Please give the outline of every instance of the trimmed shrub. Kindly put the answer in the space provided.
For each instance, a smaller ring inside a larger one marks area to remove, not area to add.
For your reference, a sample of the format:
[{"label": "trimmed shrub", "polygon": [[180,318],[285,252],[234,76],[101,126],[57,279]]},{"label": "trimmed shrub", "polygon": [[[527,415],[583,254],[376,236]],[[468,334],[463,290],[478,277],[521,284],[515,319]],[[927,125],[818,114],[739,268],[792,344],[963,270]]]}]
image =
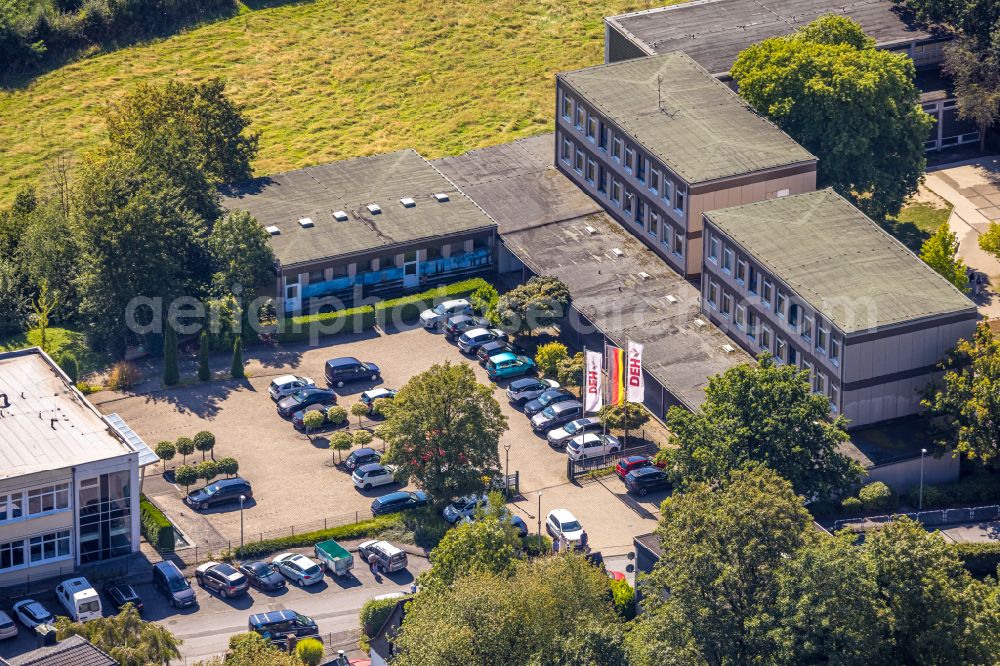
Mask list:
[{"label": "trimmed shrub", "polygon": [[347,411],[344,407],[337,405],[329,407],[326,411],[326,420],[333,425],[339,425],[345,422],[348,415]]},{"label": "trimmed shrub", "polygon": [[175,444],[177,452],[182,455],[182,464],[186,466],[186,456],[192,454],[196,448],[194,442],[191,438],[185,437],[181,437],[177,439]]},{"label": "trimmed shrub", "polygon": [[863,507],[862,502],[858,497],[848,497],[841,501],[841,509],[844,513],[851,514],[857,514],[861,512]]},{"label": "trimmed shrub", "polygon": [[[213,451],[216,441],[214,434],[208,431],[200,431],[194,436],[193,441],[195,448],[202,453],[204,462],[207,452]],[[214,458],[214,451],[213,453],[213,460]]]},{"label": "trimmed shrub", "polygon": [[366,601],[362,607],[359,616],[359,620],[363,634],[371,639],[390,615],[400,600],[397,598],[392,598],[380,599],[374,598]]},{"label": "trimmed shrub", "polygon": [[553,378],[557,377],[559,363],[569,358],[567,347],[563,344],[559,342],[552,342],[543,345],[538,348],[536,353],[535,360],[537,367],[544,377]]},{"label": "trimmed shrub", "polygon": [[107,387],[112,390],[124,390],[133,387],[142,381],[142,375],[138,368],[133,364],[125,361],[119,361],[113,365],[108,375],[107,383]]},{"label": "trimmed shrub", "polygon": [[352,442],[355,446],[364,447],[369,445],[373,441],[374,437],[370,431],[364,430],[358,430],[353,433]]},{"label": "trimmed shrub", "polygon": [[318,666],[323,659],[325,652],[324,644],[316,638],[306,638],[298,642],[296,649],[296,654],[305,666]]},{"label": "trimmed shrub", "polygon": [[163,383],[166,386],[173,386],[179,383],[178,341],[176,331],[168,321],[164,337],[164,348],[163,352],[164,358]]},{"label": "trimmed shrub", "polygon": [[303,425],[307,434],[308,434],[322,427],[326,420],[325,414],[321,411],[315,410],[308,410],[303,416]]},{"label": "trimmed shrub", "polygon": [[175,470],[175,482],[185,487],[185,491],[187,491],[191,485],[199,479],[198,472],[194,466],[182,465]]},{"label": "trimmed shrub", "polygon": [[372,329],[375,323],[375,312],[372,306],[367,305],[333,312],[287,318],[280,319],[277,335],[278,340],[284,342],[307,341],[314,337],[320,337],[338,334],[344,332],[360,332]]},{"label": "trimmed shrub", "polygon": [[978,578],[989,576],[998,576],[998,567],[1000,567],[1000,542],[988,542],[984,543],[957,543],[952,546],[970,574]]},{"label": "trimmed shrub", "polygon": [[859,492],[858,496],[863,506],[866,511],[889,511],[895,509],[898,504],[898,499],[888,485],[880,481],[876,481],[864,485]]},{"label": "trimmed shrub", "polygon": [[612,580],[610,584],[614,605],[616,610],[623,619],[627,621],[633,619],[636,611],[635,604],[635,591],[629,583],[625,580]]},{"label": "trimmed shrub", "polygon": [[78,381],[79,373],[79,365],[75,355],[67,351],[60,354],[58,358],[57,363],[74,384]]},{"label": "trimmed shrub", "polygon": [[158,457],[162,460],[164,473],[166,464],[169,460],[173,459],[176,453],[176,448],[172,441],[161,441],[155,447],[154,451]]},{"label": "trimmed shrub", "polygon": [[490,284],[482,278],[473,278],[452,284],[443,286],[413,295],[379,302],[375,307],[375,318],[380,328],[384,328],[387,324],[406,323],[412,323],[418,320],[421,312],[442,301],[470,297],[472,293]]},{"label": "trimmed shrub", "polygon": [[239,463],[234,457],[225,457],[216,461],[217,468],[219,472],[227,476],[232,476],[237,474],[239,469]]},{"label": "trimmed shrub", "polygon": [[313,546],[317,542],[330,539],[341,540],[368,538],[374,538],[391,529],[397,528],[403,524],[404,514],[397,513],[376,517],[351,524],[284,537],[247,543],[233,551],[235,558],[241,560],[261,557],[271,553],[292,548]]},{"label": "trimmed shrub", "polygon": [[[991,504],[1000,501],[1000,474],[992,474],[988,472],[981,471],[957,482],[932,486],[925,484],[923,488],[923,509],[950,506],[971,506],[981,504]],[[907,503],[913,506],[917,506],[919,497],[919,485],[913,485],[906,492]]]},{"label": "trimmed shrub", "polygon": [[143,537],[159,552],[172,552],[175,548],[175,530],[173,525],[165,515],[143,495],[140,495],[140,525]]},{"label": "trimmed shrub", "polygon": [[199,338],[199,355],[197,377],[199,381],[207,381],[211,379],[211,372],[209,364],[209,340],[207,331],[203,330]]},{"label": "trimmed shrub", "polygon": [[231,377],[234,379],[241,379],[245,377],[245,372],[242,354],[242,344],[241,337],[237,335],[233,344],[233,351],[231,369]]},{"label": "trimmed shrub", "polygon": [[219,469],[217,463],[212,460],[207,460],[198,464],[195,468],[199,479],[209,482],[219,474]]},{"label": "trimmed shrub", "polygon": [[525,553],[529,556],[533,556],[546,555],[552,551],[552,539],[546,535],[542,535],[541,546],[539,546],[539,539],[538,535],[529,534],[522,538],[522,547]]},{"label": "trimmed shrub", "polygon": [[499,293],[493,285],[489,284],[485,284],[474,291],[470,294],[469,299],[470,305],[483,316],[487,318],[492,322],[496,312],[496,307],[499,300]]}]

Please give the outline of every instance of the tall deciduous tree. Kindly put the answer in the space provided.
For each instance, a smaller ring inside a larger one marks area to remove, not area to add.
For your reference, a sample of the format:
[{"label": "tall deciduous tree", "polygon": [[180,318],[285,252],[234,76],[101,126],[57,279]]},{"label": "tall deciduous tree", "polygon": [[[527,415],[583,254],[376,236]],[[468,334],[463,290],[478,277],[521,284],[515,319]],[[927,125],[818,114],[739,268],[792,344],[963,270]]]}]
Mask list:
[{"label": "tall deciduous tree", "polygon": [[172,660],[181,658],[179,647],[182,641],[177,638],[165,627],[157,623],[143,621],[138,612],[130,603],[118,614],[85,622],[71,622],[67,617],[58,617],[56,622],[57,636],[61,640],[73,635],[80,635],[100,649],[107,653],[122,666],[148,666],[152,664],[167,664]]},{"label": "tall deciduous tree", "polygon": [[700,410],[692,412],[673,406],[667,414],[668,428],[674,433],[677,449],[670,455],[670,471],[677,485],[684,487],[696,482],[712,482],[725,479],[731,471],[753,461],[765,464],[790,481],[795,491],[809,498],[834,496],[858,480],[862,472],[860,466],[840,453],[839,446],[847,440],[846,421],[842,416],[831,420],[830,402],[826,397],[812,392],[807,373],[787,365],[777,365],[771,356],[763,354],[756,366],[740,365],[710,379],[706,399]]},{"label": "tall deciduous tree", "polygon": [[274,255],[270,245],[268,233],[257,220],[245,211],[235,211],[225,215],[216,222],[208,239],[208,244],[215,270],[213,277],[213,289],[219,296],[232,293],[245,317],[256,316],[255,312],[246,311],[251,302],[256,298],[261,289],[274,281]]},{"label": "tall deciduous tree", "polygon": [[929,387],[922,403],[938,421],[942,430],[941,445],[961,451],[970,457],[985,462],[1000,460],[1000,345],[987,322],[981,322],[971,340],[960,340],[957,346],[941,366],[945,372],[939,383]]},{"label": "tall deciduous tree", "polygon": [[378,432],[388,447],[385,461],[397,465],[399,478],[404,481],[413,478],[437,503],[484,488],[484,474],[499,468],[498,444],[501,434],[507,430],[507,421],[490,389],[477,382],[471,368],[466,364],[453,365],[447,362],[433,365],[430,369],[411,378],[386,408],[388,415]]},{"label": "tall deciduous tree", "polygon": [[499,297],[496,308],[496,318],[502,328],[519,333],[530,333],[536,330],[546,328],[556,324],[568,315],[571,299],[568,287],[560,279],[550,276],[536,276]]},{"label": "tall deciduous tree", "polygon": [[906,54],[877,49],[856,23],[844,17],[823,16],[793,35],[767,39],[741,52],[731,70],[741,96],[819,158],[818,175],[820,186],[831,186],[876,220],[898,213],[907,197],[917,190],[925,165],[924,142],[933,120],[919,108],[919,92],[914,83],[914,64]]},{"label": "tall deciduous tree", "polygon": [[930,237],[922,244],[920,258],[939,274],[964,293],[968,290],[968,278],[966,274],[966,265],[958,256],[959,243],[956,234],[950,231],[949,225],[945,223]]}]

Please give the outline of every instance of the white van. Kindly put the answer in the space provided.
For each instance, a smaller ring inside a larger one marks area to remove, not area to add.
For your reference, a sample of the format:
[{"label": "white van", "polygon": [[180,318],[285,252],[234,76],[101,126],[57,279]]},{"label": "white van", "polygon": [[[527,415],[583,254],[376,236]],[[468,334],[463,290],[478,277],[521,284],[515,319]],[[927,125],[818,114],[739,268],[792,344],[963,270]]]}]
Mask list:
[{"label": "white van", "polygon": [[97,592],[85,577],[78,577],[61,582],[56,589],[56,595],[60,603],[66,610],[71,620],[78,622],[84,622],[102,617],[102,608],[100,598]]}]

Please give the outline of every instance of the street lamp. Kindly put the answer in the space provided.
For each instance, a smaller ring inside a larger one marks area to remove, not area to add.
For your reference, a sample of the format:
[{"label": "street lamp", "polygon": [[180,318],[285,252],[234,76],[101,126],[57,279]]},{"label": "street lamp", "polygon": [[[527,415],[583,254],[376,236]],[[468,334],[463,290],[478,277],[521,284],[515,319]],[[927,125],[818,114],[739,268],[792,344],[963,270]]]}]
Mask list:
[{"label": "street lamp", "polygon": [[244,543],[244,517],[243,513],[246,496],[241,494],[239,498],[240,504],[240,520],[241,534],[240,545],[242,550]]},{"label": "street lamp", "polygon": [[538,509],[537,514],[538,536],[539,554],[541,554],[543,547],[543,542],[541,528],[541,507],[542,491],[538,491]]},{"label": "street lamp", "polygon": [[505,466],[505,499],[509,499],[509,452],[511,448],[511,444],[507,441],[504,445],[506,455]]},{"label": "street lamp", "polygon": [[924,478],[924,457],[927,452],[927,449],[923,448],[921,449],[920,468],[920,483],[919,492],[918,507],[918,511],[922,511],[922,498]]}]

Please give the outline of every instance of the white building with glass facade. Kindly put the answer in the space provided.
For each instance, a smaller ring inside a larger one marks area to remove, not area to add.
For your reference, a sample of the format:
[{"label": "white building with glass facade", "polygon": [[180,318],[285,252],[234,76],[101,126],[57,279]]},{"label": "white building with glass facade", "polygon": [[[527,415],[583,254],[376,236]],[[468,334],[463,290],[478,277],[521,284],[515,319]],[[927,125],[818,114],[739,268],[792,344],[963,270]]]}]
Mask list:
[{"label": "white building with glass facade", "polygon": [[139,494],[140,466],[157,462],[156,456],[121,423],[102,416],[46,353],[37,348],[0,353],[0,587],[71,573],[78,567],[139,551]]}]

